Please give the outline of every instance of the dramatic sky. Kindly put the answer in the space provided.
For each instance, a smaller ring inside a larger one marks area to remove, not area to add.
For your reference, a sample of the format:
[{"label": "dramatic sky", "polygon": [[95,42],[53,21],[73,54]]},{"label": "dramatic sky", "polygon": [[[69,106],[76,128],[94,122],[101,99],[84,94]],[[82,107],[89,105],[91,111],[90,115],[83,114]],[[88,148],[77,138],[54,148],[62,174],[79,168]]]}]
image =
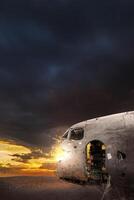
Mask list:
[{"label": "dramatic sky", "polygon": [[[1,145],[13,146],[18,145],[21,150],[21,155],[11,149],[10,161],[5,161],[7,165],[1,163],[1,168],[8,168],[11,161],[26,164],[32,159],[41,159],[45,157],[36,154],[42,154],[42,148],[48,149],[52,147],[54,135],[61,135],[67,127],[77,122],[99,116],[123,111],[134,110],[134,5],[133,0],[114,0],[110,1],[106,0],[96,0],[92,1],[88,0],[1,0],[0,3],[0,131]],[[5,156],[10,156],[5,146],[3,146],[3,152],[7,152]],[[44,159],[38,167],[42,168]],[[24,159],[26,155],[27,161]]]}]

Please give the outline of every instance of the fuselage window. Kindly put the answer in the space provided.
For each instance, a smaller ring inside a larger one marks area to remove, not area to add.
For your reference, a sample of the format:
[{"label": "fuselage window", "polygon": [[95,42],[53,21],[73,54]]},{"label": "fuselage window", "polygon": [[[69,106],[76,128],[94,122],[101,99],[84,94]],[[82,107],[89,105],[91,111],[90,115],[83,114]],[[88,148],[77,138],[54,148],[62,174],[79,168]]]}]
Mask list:
[{"label": "fuselage window", "polygon": [[70,137],[71,140],[81,140],[84,136],[84,130],[82,128],[79,128],[71,130]]},{"label": "fuselage window", "polygon": [[119,160],[123,160],[126,159],[126,154],[120,151],[117,151],[117,157]]}]

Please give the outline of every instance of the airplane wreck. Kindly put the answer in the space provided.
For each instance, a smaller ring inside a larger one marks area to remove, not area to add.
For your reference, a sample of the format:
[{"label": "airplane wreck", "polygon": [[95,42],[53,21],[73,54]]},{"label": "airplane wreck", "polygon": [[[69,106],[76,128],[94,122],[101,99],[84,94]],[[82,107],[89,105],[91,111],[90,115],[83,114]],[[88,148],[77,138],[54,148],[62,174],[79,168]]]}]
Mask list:
[{"label": "airplane wreck", "polygon": [[57,169],[57,173],[60,178],[75,183],[85,184],[92,185],[92,184],[97,185],[103,186],[105,189],[110,187],[114,189],[118,190],[119,196],[121,197],[116,199],[128,199],[132,200],[134,196],[134,111],[132,111],[96,118],[92,119],[81,122],[72,126],[66,131],[62,137],[61,147],[63,152],[63,156],[58,160]]}]

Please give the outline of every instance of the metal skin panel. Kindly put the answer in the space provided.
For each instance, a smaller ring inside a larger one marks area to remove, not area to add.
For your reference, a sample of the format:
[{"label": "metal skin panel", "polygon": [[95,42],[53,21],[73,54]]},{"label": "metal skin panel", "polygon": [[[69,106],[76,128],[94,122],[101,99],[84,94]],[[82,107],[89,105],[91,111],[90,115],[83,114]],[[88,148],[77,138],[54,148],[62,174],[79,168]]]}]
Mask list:
[{"label": "metal skin panel", "polygon": [[58,170],[57,168],[58,175],[59,177],[68,178],[72,178],[76,179],[85,180],[86,179],[85,172],[85,165],[84,167],[85,159],[85,151],[83,147],[84,147],[85,143],[84,138],[83,139],[79,141],[71,140],[67,139],[62,142],[61,146],[65,153],[65,157],[58,162]]}]

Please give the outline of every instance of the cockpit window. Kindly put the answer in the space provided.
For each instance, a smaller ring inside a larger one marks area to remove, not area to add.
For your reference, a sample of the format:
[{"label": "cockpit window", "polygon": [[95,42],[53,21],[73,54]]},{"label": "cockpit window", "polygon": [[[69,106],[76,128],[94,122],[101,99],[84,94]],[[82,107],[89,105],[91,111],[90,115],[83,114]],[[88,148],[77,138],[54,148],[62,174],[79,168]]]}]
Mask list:
[{"label": "cockpit window", "polygon": [[84,136],[84,130],[82,128],[79,128],[71,130],[70,139],[75,140],[81,140]]},{"label": "cockpit window", "polygon": [[62,137],[63,139],[67,139],[69,131],[66,131]]}]

